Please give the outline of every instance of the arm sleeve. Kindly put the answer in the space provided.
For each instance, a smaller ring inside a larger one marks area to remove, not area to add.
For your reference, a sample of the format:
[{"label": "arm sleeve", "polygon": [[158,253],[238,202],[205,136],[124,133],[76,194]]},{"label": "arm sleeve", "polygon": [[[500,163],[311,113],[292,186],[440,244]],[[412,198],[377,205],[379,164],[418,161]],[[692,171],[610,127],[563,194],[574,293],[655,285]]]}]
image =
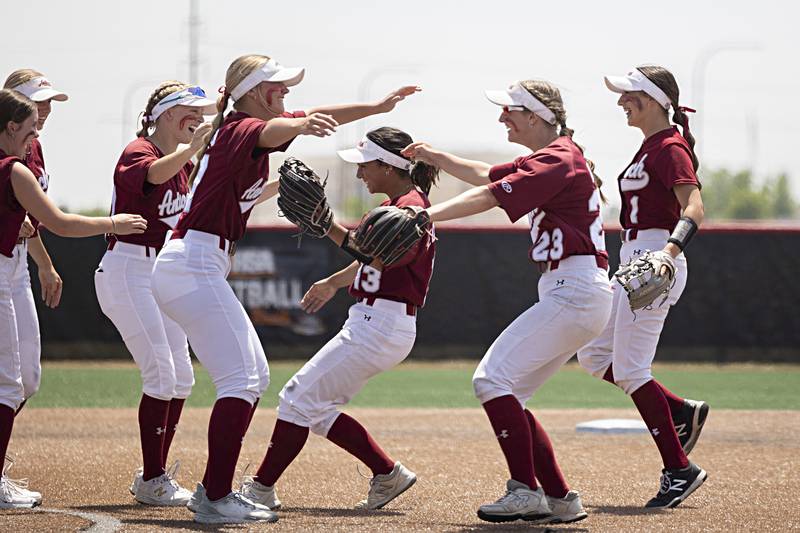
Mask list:
[{"label": "arm sleeve", "polygon": [[545,152],[537,155],[525,161],[512,173],[506,175],[488,185],[489,189],[498,201],[500,207],[505,210],[511,222],[515,222],[524,215],[545,204],[566,187],[569,182],[568,177],[571,173],[570,164],[562,158]]},{"label": "arm sleeve", "polygon": [[129,150],[127,149],[123,153],[117,165],[115,176],[115,185],[125,190],[134,194],[143,196],[147,194],[152,187],[148,187],[147,176],[150,166],[159,159],[158,154],[155,150],[150,150],[143,146]]},{"label": "arm sleeve", "polygon": [[679,144],[675,143],[666,146],[658,155],[656,162],[659,177],[662,181],[666,189],[671,190],[675,185],[690,184],[699,185],[690,154],[687,148]]},{"label": "arm sleeve", "polygon": [[514,161],[507,163],[496,165],[490,168],[489,173],[489,179],[491,182],[495,182],[510,174],[514,173],[517,169],[518,160],[514,160]]}]

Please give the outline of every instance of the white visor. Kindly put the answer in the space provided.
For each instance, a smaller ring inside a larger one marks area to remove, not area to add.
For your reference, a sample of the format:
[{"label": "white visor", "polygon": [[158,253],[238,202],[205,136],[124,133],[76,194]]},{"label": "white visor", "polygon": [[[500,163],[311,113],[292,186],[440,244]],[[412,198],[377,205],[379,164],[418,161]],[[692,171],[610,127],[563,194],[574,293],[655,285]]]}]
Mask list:
[{"label": "white visor", "polygon": [[68,96],[64,93],[53,89],[51,82],[42,76],[32,79],[12,89],[23,94],[35,102],[42,102],[51,99],[59,101],[64,101],[68,100]]},{"label": "white visor", "polygon": [[206,97],[205,92],[199,87],[190,87],[185,89],[169,94],[160,100],[153,108],[150,116],[146,118],[153,123],[166,111],[171,108],[176,106],[201,107],[204,115],[216,114],[216,102]]},{"label": "white visor", "polygon": [[259,69],[254,70],[249,74],[235,87],[231,90],[230,94],[234,101],[239,99],[263,81],[284,83],[287,87],[299,84],[303,80],[305,68],[299,67],[285,67],[277,63],[274,59],[271,59]]},{"label": "white visor", "polygon": [[608,76],[604,77],[606,86],[613,92],[620,93],[642,91],[652,97],[662,106],[666,109],[670,109],[671,101],[667,95],[638,69],[634,69],[625,76]]},{"label": "white visor", "polygon": [[411,161],[393,153],[383,148],[366,137],[364,137],[356,146],[355,148],[337,151],[338,155],[345,161],[351,163],[363,163],[378,160],[397,168],[407,171],[411,165]]},{"label": "white visor", "polygon": [[486,90],[485,93],[487,98],[492,102],[501,106],[521,106],[536,114],[551,124],[555,124],[556,119],[554,113],[535,97],[518,82],[512,85],[506,90]]}]

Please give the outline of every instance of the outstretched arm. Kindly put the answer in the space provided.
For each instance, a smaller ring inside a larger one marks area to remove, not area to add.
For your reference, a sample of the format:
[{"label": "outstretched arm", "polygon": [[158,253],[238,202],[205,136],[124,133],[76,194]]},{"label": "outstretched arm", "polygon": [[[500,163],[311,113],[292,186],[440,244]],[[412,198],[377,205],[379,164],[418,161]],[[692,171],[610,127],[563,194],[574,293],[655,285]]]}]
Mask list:
[{"label": "outstretched arm", "polygon": [[436,167],[453,176],[467,183],[477,186],[485,185],[490,183],[489,176],[490,164],[483,162],[461,158],[449,153],[434,149],[425,142],[415,142],[403,149],[401,153],[408,158],[421,161]]},{"label": "outstretched arm", "polygon": [[394,109],[395,105],[407,97],[422,90],[417,86],[405,86],[392,92],[384,98],[377,102],[371,103],[347,104],[323,106],[311,109],[309,114],[314,113],[320,113],[331,116],[335,119],[338,124],[346,124],[372,115],[389,112]]},{"label": "outstretched arm", "polygon": [[335,294],[339,289],[351,285],[360,267],[359,261],[354,261],[345,268],[313,284],[303,297],[300,303],[302,309],[308,313],[314,313],[323,307]]},{"label": "outstretched arm", "polygon": [[438,222],[457,219],[481,213],[499,205],[495,197],[486,185],[474,188],[444,202],[430,207],[427,210],[433,222]]},{"label": "outstretched arm", "polygon": [[22,207],[30,213],[50,230],[59,235],[67,237],[82,237],[109,233],[126,234],[143,233],[147,226],[146,220],[139,215],[119,214],[108,217],[90,217],[62,212],[44,193],[35,177],[22,163],[15,163],[11,173],[11,181],[14,194]]}]

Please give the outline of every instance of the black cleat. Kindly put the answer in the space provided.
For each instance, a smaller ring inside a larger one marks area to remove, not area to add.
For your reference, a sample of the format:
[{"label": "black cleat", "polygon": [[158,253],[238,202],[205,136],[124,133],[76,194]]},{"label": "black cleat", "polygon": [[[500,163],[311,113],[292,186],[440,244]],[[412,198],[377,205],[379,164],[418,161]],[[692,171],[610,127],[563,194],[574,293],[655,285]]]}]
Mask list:
[{"label": "black cleat", "polygon": [[646,508],[659,509],[674,508],[683,501],[693,492],[702,485],[707,478],[707,474],[703,469],[689,461],[689,466],[683,469],[662,470],[661,485],[658,494],[645,505]]},{"label": "black cleat", "polygon": [[683,407],[679,413],[673,414],[672,418],[675,429],[681,445],[685,454],[688,455],[694,447],[699,437],[706,420],[709,410],[708,404],[702,401],[698,401],[686,399]]}]

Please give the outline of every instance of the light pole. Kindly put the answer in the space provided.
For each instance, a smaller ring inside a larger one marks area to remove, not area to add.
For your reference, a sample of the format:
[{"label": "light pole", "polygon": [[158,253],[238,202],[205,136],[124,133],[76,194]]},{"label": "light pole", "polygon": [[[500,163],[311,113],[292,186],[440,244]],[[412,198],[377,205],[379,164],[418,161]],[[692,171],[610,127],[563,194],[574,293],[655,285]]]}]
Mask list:
[{"label": "light pole", "polygon": [[190,0],[189,15],[189,77],[188,82],[191,84],[198,84],[198,79],[199,54],[198,51],[198,37],[200,22],[198,0]]},{"label": "light pole", "polygon": [[754,42],[743,42],[719,42],[710,44],[699,52],[694,63],[692,79],[692,91],[693,105],[698,111],[697,117],[693,121],[694,134],[699,143],[697,151],[698,158],[702,160],[704,125],[705,110],[704,106],[706,70],[711,59],[720,53],[730,51],[761,51],[761,44]]}]

